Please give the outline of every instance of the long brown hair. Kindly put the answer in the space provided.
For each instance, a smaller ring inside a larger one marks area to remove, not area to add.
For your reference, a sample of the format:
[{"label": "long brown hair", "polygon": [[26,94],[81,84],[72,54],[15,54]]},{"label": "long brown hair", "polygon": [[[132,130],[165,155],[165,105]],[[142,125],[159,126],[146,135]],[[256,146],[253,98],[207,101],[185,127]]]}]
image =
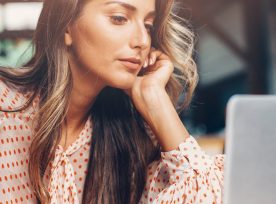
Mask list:
[{"label": "long brown hair", "polygon": [[[7,83],[19,86],[21,91],[31,91],[31,95],[25,105],[13,111],[25,110],[31,104],[35,97],[39,96],[39,103],[36,122],[36,126],[30,150],[29,173],[31,182],[38,200],[43,203],[49,203],[49,193],[43,183],[43,177],[46,167],[53,158],[54,152],[61,138],[61,127],[68,110],[68,103],[72,88],[72,75],[68,63],[67,50],[64,40],[64,35],[68,26],[76,20],[81,14],[82,8],[88,0],[45,0],[35,33],[33,41],[34,45],[34,56],[23,68],[17,70],[5,68],[0,68],[0,75]],[[129,97],[121,90],[107,86],[99,94],[89,113],[92,117],[93,125],[93,138],[90,151],[90,158],[83,196],[83,203],[138,203],[145,185],[147,165],[160,156],[160,149],[158,145],[154,146],[149,137],[149,133],[146,129],[144,120],[134,107]],[[187,106],[191,98],[197,82],[197,74],[196,67],[192,59],[193,45],[193,33],[186,27],[180,24],[184,21],[172,13],[173,0],[156,0],[157,17],[155,23],[155,29],[152,35],[153,46],[165,52],[172,60],[175,66],[175,70],[168,83],[166,89],[175,107],[179,112]],[[185,91],[185,101],[177,104],[179,96]],[[110,101],[110,97],[115,100]]]}]

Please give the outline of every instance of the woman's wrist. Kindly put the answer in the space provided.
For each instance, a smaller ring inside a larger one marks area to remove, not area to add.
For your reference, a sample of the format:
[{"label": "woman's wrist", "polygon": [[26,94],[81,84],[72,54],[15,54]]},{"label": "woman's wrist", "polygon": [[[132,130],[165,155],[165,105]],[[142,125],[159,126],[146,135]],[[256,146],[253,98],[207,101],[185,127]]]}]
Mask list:
[{"label": "woman's wrist", "polygon": [[171,102],[170,98],[165,89],[159,89],[154,87],[150,87],[146,92],[144,92],[142,97],[144,101],[145,106],[147,106],[146,110],[144,114],[145,115],[145,119],[149,125],[156,136],[159,142],[162,147],[163,151],[169,151],[177,148],[179,144],[185,141],[189,134],[179,117],[172,102]]}]

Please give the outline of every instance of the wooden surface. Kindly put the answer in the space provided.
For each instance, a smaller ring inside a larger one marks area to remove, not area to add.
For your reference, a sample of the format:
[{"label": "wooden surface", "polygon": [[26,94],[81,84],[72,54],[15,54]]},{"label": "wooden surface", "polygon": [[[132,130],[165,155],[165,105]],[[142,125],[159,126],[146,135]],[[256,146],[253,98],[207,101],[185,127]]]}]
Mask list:
[{"label": "wooden surface", "polygon": [[215,135],[209,136],[210,135],[206,136],[200,136],[195,138],[203,150],[208,154],[213,155],[218,154],[222,154],[223,152],[225,140],[226,139],[222,136]]}]

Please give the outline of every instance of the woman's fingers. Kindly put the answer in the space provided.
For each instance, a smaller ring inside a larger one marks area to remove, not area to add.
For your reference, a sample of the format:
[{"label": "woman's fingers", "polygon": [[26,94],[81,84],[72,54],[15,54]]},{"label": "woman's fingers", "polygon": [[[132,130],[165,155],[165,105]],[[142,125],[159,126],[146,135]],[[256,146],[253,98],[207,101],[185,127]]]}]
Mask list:
[{"label": "woman's fingers", "polygon": [[148,59],[147,57],[143,65],[143,68],[146,68],[148,65]]},{"label": "woman's fingers", "polygon": [[151,59],[152,53],[155,49],[156,48],[151,47],[149,54],[146,58],[144,63],[143,68],[145,68],[153,64],[155,64],[153,63],[156,62]]},{"label": "woman's fingers", "polygon": [[151,50],[151,51],[149,55],[150,61],[151,63],[148,65],[153,65],[156,61],[157,60],[170,60],[168,56],[164,53],[159,50],[157,50],[154,48],[152,49]]},{"label": "woman's fingers", "polygon": [[154,50],[150,53],[149,58],[149,62],[148,66],[151,71],[153,68],[153,67],[157,67],[153,65],[157,65],[156,62],[161,60],[161,56],[164,55],[161,51],[157,50]]},{"label": "woman's fingers", "polygon": [[[148,56],[145,61],[145,62],[143,66],[144,68],[148,68],[147,71],[156,71],[154,70],[158,68],[158,67],[156,63],[157,63],[157,61],[169,60],[170,61],[169,57],[165,54],[159,50],[156,49],[152,47]],[[154,65],[156,66],[153,66]]]},{"label": "woman's fingers", "polygon": [[149,66],[150,66],[154,64],[155,64],[157,56],[157,53],[153,51],[153,52],[150,53],[149,62]]}]

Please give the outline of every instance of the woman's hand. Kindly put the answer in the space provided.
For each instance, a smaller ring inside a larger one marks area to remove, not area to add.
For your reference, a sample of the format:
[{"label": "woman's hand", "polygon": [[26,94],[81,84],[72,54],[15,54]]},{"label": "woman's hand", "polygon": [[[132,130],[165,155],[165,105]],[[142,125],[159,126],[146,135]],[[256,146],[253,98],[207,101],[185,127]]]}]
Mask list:
[{"label": "woman's hand", "polygon": [[140,113],[145,117],[149,112],[158,110],[160,108],[158,105],[158,101],[162,99],[166,94],[165,87],[170,78],[170,77],[173,72],[174,68],[173,64],[167,55],[159,50],[152,48],[149,53],[148,58],[145,62],[144,66],[141,70],[143,74],[142,76],[138,76],[131,89],[125,91],[131,98],[135,106]]},{"label": "woman's hand", "polygon": [[174,68],[173,64],[168,56],[159,50],[154,49],[156,48],[151,48],[148,58],[145,62],[144,67],[142,71],[144,72],[144,75],[139,78],[137,82],[141,82],[143,86],[157,86],[164,89],[170,77],[173,72]]},{"label": "woman's hand", "polygon": [[185,141],[189,134],[184,126],[177,113],[165,89],[165,87],[172,73],[174,68],[173,64],[167,55],[158,50],[152,49],[149,55],[149,59],[145,63],[149,62],[147,68],[142,76],[138,76],[132,88],[125,91],[131,98],[136,108],[142,116],[147,122],[153,131],[159,142],[161,146],[163,151],[169,151],[175,149],[181,142]]},{"label": "woman's hand", "polygon": [[147,58],[141,71],[143,72],[143,76],[138,76],[138,77],[133,86],[131,90],[127,90],[125,91],[129,94],[137,88],[143,88],[151,86],[156,86],[162,89],[163,88],[164,89],[174,69],[173,63],[171,61],[168,56],[159,50],[154,49],[156,48],[151,48],[150,52]]}]

